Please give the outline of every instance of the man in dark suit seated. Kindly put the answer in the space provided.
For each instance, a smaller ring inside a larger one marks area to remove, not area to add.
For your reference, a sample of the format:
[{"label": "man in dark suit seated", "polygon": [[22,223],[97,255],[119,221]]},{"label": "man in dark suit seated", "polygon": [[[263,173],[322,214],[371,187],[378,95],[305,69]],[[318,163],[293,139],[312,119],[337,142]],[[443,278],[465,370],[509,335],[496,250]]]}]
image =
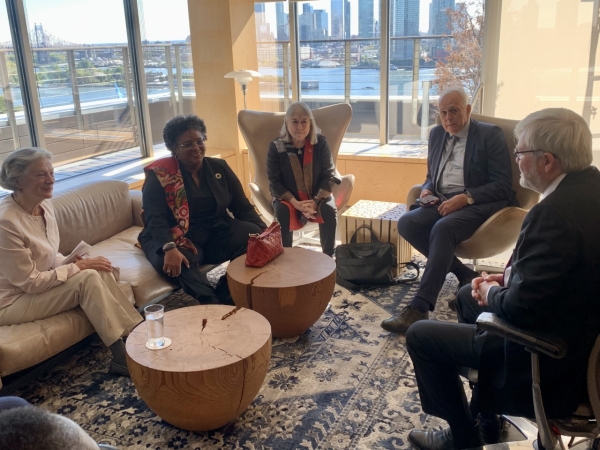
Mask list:
[{"label": "man in dark suit seated", "polygon": [[433,311],[447,273],[452,271],[457,277],[460,285],[468,284],[477,274],[459,261],[454,254],[457,245],[468,238],[494,213],[510,204],[513,197],[511,162],[501,127],[475,121],[470,118],[471,107],[468,103],[467,94],[460,86],[444,90],[439,98],[439,113],[442,124],[432,129],[429,140],[427,176],[418,201],[398,222],[398,231],[411,245],[428,258],[419,288],[414,298],[397,316],[384,320],[381,325],[386,331],[404,333],[412,323],[429,318],[429,311]]},{"label": "man in dark suit seated", "polygon": [[[515,131],[519,143],[514,151],[521,173],[520,184],[541,193],[544,198],[526,215],[510,264],[504,275],[489,276],[484,273],[459,291],[457,306],[461,323],[457,324],[423,320],[410,327],[406,337],[407,347],[414,366],[423,411],[448,421],[450,427],[441,431],[412,430],[408,438],[418,449],[465,449],[482,445],[480,427],[474,417],[477,412],[488,414],[507,414],[534,417],[530,355],[523,347],[477,329],[473,324],[479,312],[490,311],[518,328],[556,335],[568,344],[568,352],[565,358],[558,360],[540,355],[542,393],[546,414],[554,418],[564,417],[574,412],[586,392],[586,374],[587,360],[600,329],[600,297],[595,283],[600,277],[600,172],[592,166],[592,135],[583,117],[567,109],[553,108],[532,113],[519,123]],[[460,366],[476,368],[480,372],[473,398],[478,400],[469,408],[458,372]]]}]

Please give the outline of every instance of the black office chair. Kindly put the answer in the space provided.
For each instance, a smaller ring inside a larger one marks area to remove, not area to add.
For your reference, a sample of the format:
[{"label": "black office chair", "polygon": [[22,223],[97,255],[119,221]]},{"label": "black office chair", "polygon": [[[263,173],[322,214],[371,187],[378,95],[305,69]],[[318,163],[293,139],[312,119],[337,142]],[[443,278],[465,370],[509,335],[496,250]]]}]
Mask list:
[{"label": "black office chair", "polygon": [[[566,355],[568,350],[565,343],[552,337],[538,335],[520,330],[492,313],[481,313],[477,320],[478,328],[524,346],[531,353],[532,373],[533,382],[532,387],[533,399],[537,428],[524,419],[507,416],[503,416],[503,420],[507,421],[515,427],[527,440],[532,447],[537,436],[546,450],[563,449],[570,448],[586,440],[590,441],[589,449],[600,450],[600,426],[598,422],[600,415],[600,335],[597,339],[588,359],[587,377],[588,401],[579,405],[576,411],[569,417],[561,419],[550,419],[545,415],[540,385],[539,356],[544,354],[556,359],[561,359]],[[477,370],[469,370],[467,378],[472,382],[477,383]],[[562,436],[571,436],[566,448]],[[527,446],[524,442],[514,443],[521,447]],[[505,449],[507,444],[501,444]]]}]

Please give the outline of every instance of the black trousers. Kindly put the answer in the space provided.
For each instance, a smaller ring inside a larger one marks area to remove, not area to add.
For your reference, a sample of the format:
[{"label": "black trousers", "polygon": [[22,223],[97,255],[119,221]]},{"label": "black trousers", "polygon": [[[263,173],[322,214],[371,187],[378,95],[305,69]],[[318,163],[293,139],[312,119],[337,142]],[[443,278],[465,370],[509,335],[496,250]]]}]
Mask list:
[{"label": "black trousers", "polygon": [[480,307],[471,294],[471,286],[467,285],[460,289],[457,296],[457,307],[459,324],[436,321],[418,321],[410,327],[406,336],[407,348],[413,363],[423,411],[446,420],[451,426],[462,427],[472,426],[472,421],[479,411],[477,403],[477,387],[473,392],[471,406],[467,402],[462,380],[459,375],[459,367],[479,368],[482,347],[486,338],[493,338],[476,328],[475,324],[477,316],[488,308]]},{"label": "black trousers", "polygon": [[195,298],[202,304],[233,304],[228,289],[225,275],[220,279],[215,289],[212,287],[206,278],[200,271],[199,266],[203,264],[220,264],[226,261],[231,260],[246,253],[249,233],[260,233],[261,229],[255,223],[234,219],[232,219],[231,233],[225,238],[209,237],[203,247],[197,246],[198,255],[192,255],[191,252],[182,251],[188,260],[197,260],[188,268],[183,264],[180,276],[176,277],[169,277],[163,272],[164,256],[161,246],[150,240],[141,244],[147,258],[158,273],[170,282],[179,286],[188,294]]},{"label": "black trousers", "polygon": [[488,212],[474,206],[467,206],[446,216],[442,217],[437,210],[437,206],[425,206],[406,213],[398,220],[398,233],[420,252],[428,258],[416,296],[426,300],[430,305],[430,311],[434,310],[438,295],[443,285],[447,273],[454,272],[460,279],[464,274],[472,273],[454,254],[457,245],[470,237],[489,216]]},{"label": "black trousers", "polygon": [[[335,245],[335,236],[337,225],[337,210],[333,196],[330,196],[328,200],[321,203],[320,210],[324,223],[319,225],[319,233],[320,241],[323,253],[329,256],[333,256]],[[289,208],[276,199],[273,202],[274,213],[281,226],[283,247],[292,247],[293,239],[293,233],[290,229],[290,221]]]}]

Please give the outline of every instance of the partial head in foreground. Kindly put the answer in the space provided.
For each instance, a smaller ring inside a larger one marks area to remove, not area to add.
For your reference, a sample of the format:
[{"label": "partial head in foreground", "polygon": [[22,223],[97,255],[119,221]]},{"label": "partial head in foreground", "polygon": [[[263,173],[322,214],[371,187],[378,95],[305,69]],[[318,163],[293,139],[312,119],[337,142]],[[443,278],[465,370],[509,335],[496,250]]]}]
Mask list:
[{"label": "partial head in foreground", "polygon": [[454,135],[464,128],[470,119],[471,109],[471,105],[469,104],[468,95],[462,86],[452,86],[447,88],[439,95],[438,106],[441,123],[446,132]]},{"label": "partial head in foreground", "polygon": [[521,174],[520,184],[541,193],[560,173],[569,173],[583,170],[590,167],[593,158],[592,153],[592,136],[588,125],[580,115],[566,108],[548,108],[530,114],[517,124],[514,132],[518,142],[515,153]]},{"label": "partial head in foreground", "polygon": [[281,136],[284,141],[299,144],[304,142],[307,137],[310,143],[314,145],[317,141],[317,134],[319,130],[317,126],[312,112],[306,103],[298,101],[290,104],[286,112],[283,126],[281,130]]},{"label": "partial head in foreground", "polygon": [[79,425],[67,418],[33,406],[27,406],[0,412],[0,448],[5,449],[34,450],[98,450],[99,446]]}]

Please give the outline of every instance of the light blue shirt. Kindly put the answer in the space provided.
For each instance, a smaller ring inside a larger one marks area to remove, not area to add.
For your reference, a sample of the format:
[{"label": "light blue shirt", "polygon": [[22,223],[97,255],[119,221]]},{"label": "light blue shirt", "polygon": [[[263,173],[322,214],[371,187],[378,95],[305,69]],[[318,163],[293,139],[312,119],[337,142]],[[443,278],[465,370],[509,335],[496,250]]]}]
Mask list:
[{"label": "light blue shirt", "polygon": [[[441,169],[438,181],[437,191],[443,194],[461,192],[465,190],[464,181],[464,164],[466,145],[470,123],[469,119],[466,125],[457,133],[453,136],[449,135],[446,141],[446,143],[440,164]],[[453,138],[457,140],[452,149],[452,144]]]}]

